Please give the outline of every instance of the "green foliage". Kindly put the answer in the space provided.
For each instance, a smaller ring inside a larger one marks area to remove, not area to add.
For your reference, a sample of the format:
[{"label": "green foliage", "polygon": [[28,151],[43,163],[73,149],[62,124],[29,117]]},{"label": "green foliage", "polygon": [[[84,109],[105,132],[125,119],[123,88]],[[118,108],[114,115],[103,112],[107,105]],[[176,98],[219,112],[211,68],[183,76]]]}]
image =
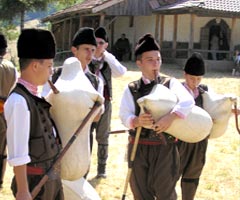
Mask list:
[{"label": "green foliage", "polygon": [[4,20],[12,21],[14,18],[19,16],[26,11],[29,11],[46,9],[49,0],[1,0],[0,3],[0,15],[1,19],[6,19]]},{"label": "green foliage", "polygon": [[60,1],[55,1],[55,6],[56,10],[60,10],[65,9],[65,8],[75,4],[83,2],[85,0],[58,0]]},{"label": "green foliage", "polygon": [[20,17],[21,22],[21,28],[25,27],[24,26],[24,16],[26,11],[35,11],[48,9],[47,8],[48,3],[50,3],[54,1],[52,0],[1,0],[0,3],[0,19],[7,21],[11,23],[14,19],[16,19]]},{"label": "green foliage", "polygon": [[16,29],[16,26],[10,23],[6,22],[4,22],[0,21],[0,32],[4,34],[9,41],[16,40],[18,36],[19,33],[18,32]]}]

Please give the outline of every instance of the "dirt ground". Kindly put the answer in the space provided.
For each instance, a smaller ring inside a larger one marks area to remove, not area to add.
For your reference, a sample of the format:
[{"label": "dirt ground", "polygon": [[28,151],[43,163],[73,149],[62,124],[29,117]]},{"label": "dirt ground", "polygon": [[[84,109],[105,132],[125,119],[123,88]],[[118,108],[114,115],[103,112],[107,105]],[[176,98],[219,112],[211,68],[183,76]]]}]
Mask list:
[{"label": "dirt ground", "polygon": [[[200,180],[200,184],[196,196],[196,200],[240,200],[240,137],[236,130],[235,119],[233,115],[230,119],[228,128],[226,132],[223,136],[216,139],[209,140],[209,144],[207,154],[207,161]],[[117,200],[121,199],[127,171],[126,154],[127,134],[114,134],[110,136],[109,156],[108,160],[107,171],[108,176],[107,179],[96,179],[96,141],[94,143],[91,167],[88,179],[103,200]],[[123,91],[128,83],[139,78],[141,75],[134,63],[124,63],[128,68],[129,70],[123,78],[113,79],[113,109],[111,129],[114,130],[119,130],[124,128],[118,117],[119,105]],[[217,93],[221,94],[232,93],[239,97],[240,97],[240,78],[236,76],[232,76],[231,73],[220,73],[210,72],[206,74],[203,82],[213,89]],[[12,168],[8,166],[4,182],[4,187],[0,194],[0,200],[13,200],[10,189],[10,184],[13,173],[12,172]],[[175,77],[182,81],[182,66],[164,64],[161,69],[161,72],[166,75]],[[133,200],[130,188],[128,188],[127,196],[126,200]],[[179,199],[181,199],[181,194],[179,184],[176,187]],[[240,105],[240,101],[238,99],[238,105]]]}]

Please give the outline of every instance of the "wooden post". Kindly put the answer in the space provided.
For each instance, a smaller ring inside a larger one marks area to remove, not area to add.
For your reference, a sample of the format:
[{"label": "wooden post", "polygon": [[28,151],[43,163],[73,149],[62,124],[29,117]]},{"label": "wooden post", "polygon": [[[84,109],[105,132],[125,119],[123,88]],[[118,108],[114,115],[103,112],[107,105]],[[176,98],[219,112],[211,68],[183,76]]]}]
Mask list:
[{"label": "wooden post", "polygon": [[234,54],[234,48],[233,39],[233,34],[236,29],[236,17],[235,17],[233,18],[232,19],[231,29],[230,44],[230,51],[233,52],[233,54],[231,53],[230,52],[229,58],[231,59]]},{"label": "wooden post", "polygon": [[[137,35],[136,37],[137,30],[137,26],[136,19],[134,16],[134,22],[133,31],[134,35],[133,33],[133,39],[132,48],[134,49],[137,42]],[[134,54],[133,54],[132,58],[134,61],[135,57]]]},{"label": "wooden post", "polygon": [[189,42],[189,46],[188,50],[189,49],[188,53],[188,57],[190,57],[193,51],[194,36],[194,27],[195,15],[193,14],[191,14],[190,18],[191,16],[190,23],[190,32],[189,39],[190,37]]},{"label": "wooden post", "polygon": [[66,25],[66,21],[65,19],[63,23],[62,36],[62,50],[65,50],[65,35]]},{"label": "wooden post", "polygon": [[164,39],[164,15],[161,15],[161,20],[160,24],[161,22],[160,27],[160,40],[159,41],[161,47]]},{"label": "wooden post", "polygon": [[73,25],[72,27],[73,19],[74,18],[70,18],[69,21],[69,30],[68,43],[69,48],[71,46],[72,36],[72,29]]},{"label": "wooden post", "polygon": [[105,14],[103,12],[100,16],[100,20],[99,24],[100,26],[104,26]]},{"label": "wooden post", "polygon": [[156,18],[155,29],[155,39],[159,42],[160,41],[159,38],[159,26],[160,18],[159,14],[156,14]]},{"label": "wooden post", "polygon": [[80,15],[79,18],[79,25],[78,29],[82,27],[83,25],[83,23],[84,17]]},{"label": "wooden post", "polygon": [[115,28],[114,30],[115,21],[113,21],[110,26],[111,26],[111,49],[113,52],[114,42],[114,38]]},{"label": "wooden post", "polygon": [[173,35],[173,39],[172,50],[173,48],[172,54],[172,58],[176,58],[176,54],[177,42],[177,31],[178,19],[178,15],[174,15],[174,20]]}]

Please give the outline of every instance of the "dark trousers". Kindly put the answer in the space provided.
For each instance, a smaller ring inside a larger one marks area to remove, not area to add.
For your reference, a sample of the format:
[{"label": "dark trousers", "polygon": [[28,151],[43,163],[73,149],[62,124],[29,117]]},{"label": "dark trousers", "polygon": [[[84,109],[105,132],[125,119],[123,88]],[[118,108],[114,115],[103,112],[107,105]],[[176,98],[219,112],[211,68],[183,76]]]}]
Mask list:
[{"label": "dark trousers", "polygon": [[[108,143],[110,127],[112,110],[112,106],[111,101],[107,100],[104,101],[105,110],[100,119],[96,124],[96,122],[92,123],[90,131],[90,150],[92,153],[93,143],[93,135],[94,129],[96,132],[96,138],[98,145],[97,153],[98,161],[98,174],[104,174],[106,173],[105,170],[107,162],[108,154]],[[88,173],[88,172],[83,176],[86,178]]]},{"label": "dark trousers", "polygon": [[98,143],[98,144],[102,144],[107,145],[108,143],[109,134],[110,128],[111,119],[112,111],[112,106],[111,101],[107,100],[105,100],[104,104],[105,108],[105,112],[102,115],[99,121],[96,126],[96,139]]},{"label": "dark trousers", "polygon": [[197,189],[202,171],[205,164],[206,158],[206,154],[208,142],[208,138],[203,140],[197,143],[188,143],[181,141],[179,141],[178,146],[180,157],[180,170],[181,184],[182,196],[182,200],[194,200],[194,199]]},{"label": "dark trousers", "polygon": [[[135,200],[176,200],[177,198],[175,187],[179,173],[179,155],[176,144],[172,143],[173,144],[161,145],[144,145],[138,144],[138,146],[132,169],[132,174],[130,180],[130,186]],[[133,145],[129,143],[128,152],[128,162],[129,162],[132,149]]]}]

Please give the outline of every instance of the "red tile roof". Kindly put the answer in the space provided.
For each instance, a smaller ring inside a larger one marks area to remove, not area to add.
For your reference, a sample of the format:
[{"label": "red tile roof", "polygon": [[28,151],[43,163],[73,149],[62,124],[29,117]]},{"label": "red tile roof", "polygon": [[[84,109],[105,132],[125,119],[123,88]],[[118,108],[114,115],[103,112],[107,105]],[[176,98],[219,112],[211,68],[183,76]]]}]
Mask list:
[{"label": "red tile roof", "polygon": [[156,10],[158,11],[170,9],[170,10],[181,9],[192,8],[206,10],[219,11],[223,12],[227,12],[240,13],[240,0],[180,0],[175,3],[165,6],[160,7],[157,9]]},{"label": "red tile roof", "polygon": [[[240,0],[177,0],[176,3],[168,4],[170,5],[160,6],[161,4],[162,3],[158,0],[148,0],[149,4],[153,4],[155,2],[153,9],[153,12],[169,11],[174,10],[185,10],[185,11],[189,9],[198,10],[203,12],[203,14],[206,10],[208,13],[212,11],[214,12],[229,13],[233,14],[233,13],[238,16],[240,15]],[[59,17],[63,17],[66,15],[77,13],[81,13],[85,12],[92,13],[92,8],[93,8],[107,2],[111,1],[113,0],[85,0],[84,2],[76,4],[72,6],[57,12],[43,19],[42,21],[47,21],[51,19]],[[156,8],[156,5],[158,5],[161,7]],[[143,0],[139,0],[139,2],[141,1]],[[170,1],[168,2],[172,2],[174,1]],[[132,0],[127,0],[130,1]]]},{"label": "red tile roof", "polygon": [[215,10],[231,12],[240,12],[240,0],[205,0],[204,3],[203,8],[211,10]]}]

